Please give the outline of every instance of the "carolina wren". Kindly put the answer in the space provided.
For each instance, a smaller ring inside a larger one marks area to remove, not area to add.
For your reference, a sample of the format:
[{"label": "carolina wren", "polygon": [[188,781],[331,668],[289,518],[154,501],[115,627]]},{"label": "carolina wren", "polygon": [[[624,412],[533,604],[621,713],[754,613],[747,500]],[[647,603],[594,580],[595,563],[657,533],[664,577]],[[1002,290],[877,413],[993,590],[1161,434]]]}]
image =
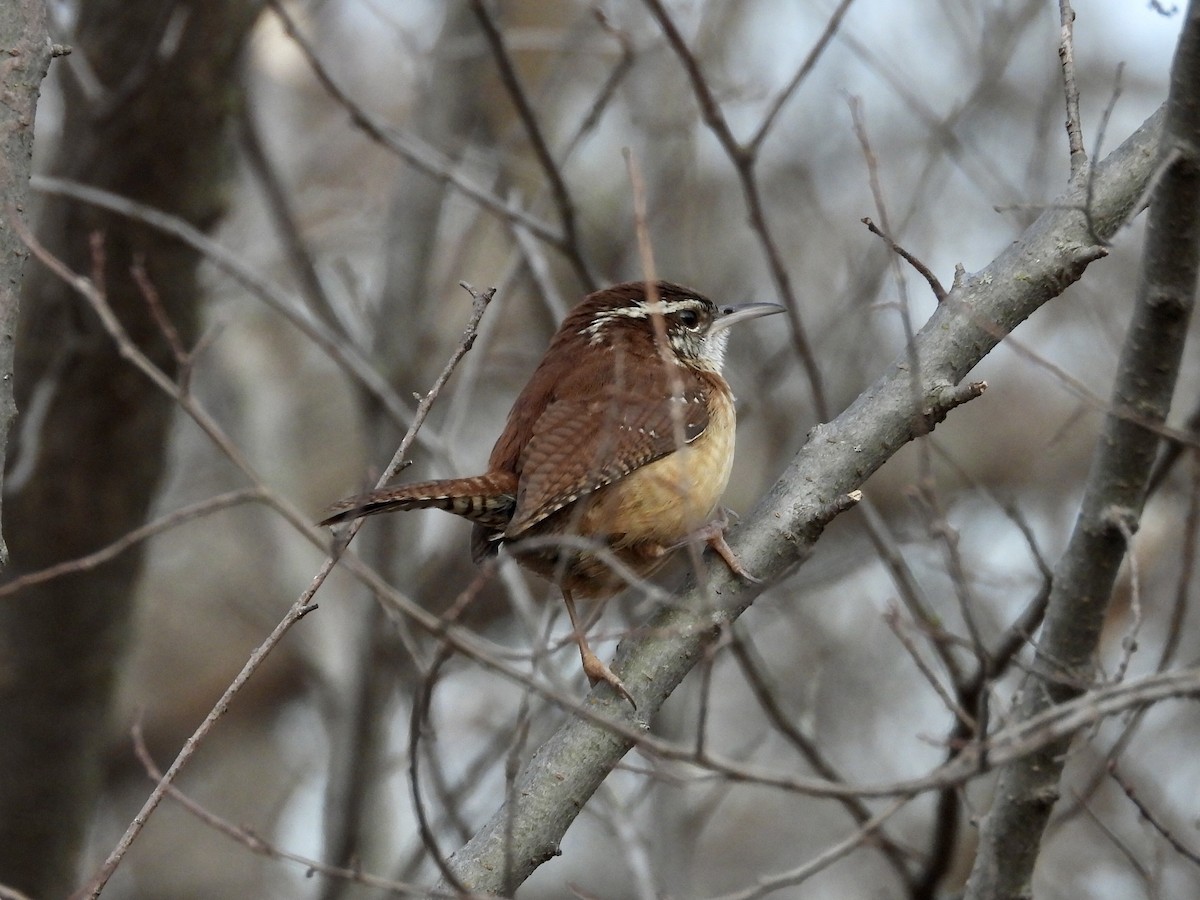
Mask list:
[{"label": "carolina wren", "polygon": [[724,519],[712,519],[729,477],[734,453],[735,415],[732,392],[721,373],[730,325],[783,310],[767,302],[720,308],[696,292],[673,283],[627,282],[590,294],[569,313],[513,407],[483,475],[400,485],[341,500],[320,524],[329,525],[380,512],[434,507],[473,521],[472,554],[477,564],[504,545],[522,566],[560,586],[588,679],[605,681],[633,704],[625,684],[590,650],[575,607],[575,597],[604,598],[656,570],[673,550],[693,540],[704,540],[742,577],[751,578],[723,539]]}]

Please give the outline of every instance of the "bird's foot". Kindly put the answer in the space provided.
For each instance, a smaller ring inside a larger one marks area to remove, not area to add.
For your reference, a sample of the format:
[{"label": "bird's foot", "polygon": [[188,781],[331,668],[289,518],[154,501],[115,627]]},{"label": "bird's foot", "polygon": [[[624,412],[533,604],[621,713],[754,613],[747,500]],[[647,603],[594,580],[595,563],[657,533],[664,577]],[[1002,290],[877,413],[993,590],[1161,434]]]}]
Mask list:
[{"label": "bird's foot", "polygon": [[602,681],[608,684],[636,710],[637,704],[621,679],[591,650],[581,648],[581,655],[584,672],[592,686]]},{"label": "bird's foot", "polygon": [[762,585],[763,581],[746,569],[725,539],[724,534],[729,524],[725,511],[722,507],[714,519],[694,531],[668,549],[673,550],[697,541],[702,541],[718,555],[735,575],[750,583]]}]

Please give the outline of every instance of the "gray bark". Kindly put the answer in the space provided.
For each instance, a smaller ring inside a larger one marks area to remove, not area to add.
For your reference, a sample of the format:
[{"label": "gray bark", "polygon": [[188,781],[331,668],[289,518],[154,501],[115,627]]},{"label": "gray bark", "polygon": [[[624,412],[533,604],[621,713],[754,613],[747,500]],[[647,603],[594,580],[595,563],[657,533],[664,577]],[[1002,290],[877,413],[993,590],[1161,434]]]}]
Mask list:
[{"label": "gray bark", "polygon": [[[0,104],[0,496],[3,490],[3,473],[9,430],[17,412],[13,389],[13,369],[19,295],[27,252],[13,225],[13,218],[19,218],[28,225],[28,197],[37,102],[41,84],[48,70],[52,50],[47,29],[45,4],[40,0],[16,0],[0,8],[0,47],[4,51],[0,64],[0,90],[4,99]],[[8,550],[0,534],[0,565],[7,564]]]}]

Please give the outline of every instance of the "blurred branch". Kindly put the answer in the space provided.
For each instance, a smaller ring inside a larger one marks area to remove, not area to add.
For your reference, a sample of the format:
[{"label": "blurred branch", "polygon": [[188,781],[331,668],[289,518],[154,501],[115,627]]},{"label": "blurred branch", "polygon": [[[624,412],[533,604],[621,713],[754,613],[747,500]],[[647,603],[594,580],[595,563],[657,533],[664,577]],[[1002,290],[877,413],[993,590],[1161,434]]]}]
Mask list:
[{"label": "blurred branch", "polygon": [[[972,144],[969,137],[961,136],[956,129],[965,112],[974,108],[978,99],[995,86],[1013,50],[1011,42],[1021,39],[1023,28],[1009,26],[990,32],[997,43],[996,53],[989,50],[989,58],[1005,61],[999,67],[987,66],[980,73],[973,92],[948,116],[941,116],[911,87],[908,73],[890,66],[869,46],[850,32],[843,32],[838,39],[849,48],[892,89],[917,120],[929,130],[931,142],[987,194],[1012,197],[1021,195],[1018,186],[1006,178],[1005,167],[992,157],[992,147]],[[1027,23],[1031,18],[1029,10],[1041,11],[1044,7],[1044,0],[1027,0],[1022,17]],[[1001,49],[1001,42],[1010,46]]]},{"label": "blurred branch", "polygon": [[267,210],[283,249],[291,273],[296,280],[310,311],[321,320],[330,331],[345,333],[333,304],[317,272],[313,256],[298,226],[288,191],[262,140],[255,112],[248,105],[240,110],[237,122],[237,135],[250,175],[257,183],[266,201]]},{"label": "blurred branch", "polygon": [[[723,624],[738,618],[764,588],[738,581],[725,567],[706,560],[705,591],[690,586],[619,649],[615,667],[639,702],[637,717],[622,704],[591,694],[584,709],[614,724],[606,726],[581,716],[566,724],[540,748],[517,779],[518,808],[503,807],[450,861],[460,879],[474,890],[500,890],[505,856],[512,854],[518,883],[553,854],[578,811],[620,759],[638,743],[659,707],[703,654]],[[958,383],[1013,328],[1078,278],[1103,249],[1091,243],[1078,189],[1073,187],[1056,207],[1048,210],[983,271],[962,279],[913,340],[919,357],[924,431],[936,424],[955,406],[978,393],[978,386]],[[845,498],[918,432],[912,416],[912,387],[906,352],[835,421],[816,427],[781,479],[746,521],[729,533],[734,550],[747,567],[774,583],[789,573],[804,559],[830,518],[850,504]],[[1093,220],[1106,228],[1119,228],[1149,177],[1162,123],[1161,110],[1096,168]],[[510,820],[515,817],[515,847],[506,840]]]},{"label": "blurred branch", "polygon": [[[831,414],[820,367],[799,310],[799,303],[792,288],[791,279],[768,222],[757,178],[757,155],[761,145],[761,137],[743,145],[735,137],[708,83],[699,63],[683,38],[674,21],[660,0],[643,0],[651,14],[658,22],[668,42],[678,57],[691,83],[703,119],[724,150],[737,174],[749,213],[751,227],[762,247],[775,288],[786,309],[796,351],[809,381],[814,409],[820,421],[825,422]],[[815,54],[828,45],[828,35],[819,40]],[[840,16],[841,9],[832,18]]]},{"label": "blurred branch", "polygon": [[[165,794],[208,827],[225,835],[252,852],[270,859],[292,862],[306,868],[306,878],[317,874],[333,879],[386,890],[390,893],[402,896],[429,896],[428,889],[378,877],[358,870],[327,865],[319,861],[280,848],[245,826],[236,825],[217,815],[169,783]],[[144,740],[140,720],[132,725],[131,734],[135,754],[150,778],[160,784],[164,782],[164,775],[151,756]]]},{"label": "blurred branch", "polygon": [[28,895],[6,885],[0,884],[0,900],[33,900]]},{"label": "blurred branch", "polygon": [[0,586],[0,598],[17,593],[26,587],[68,574],[93,568],[116,557],[130,547],[186,522],[203,517],[215,512],[249,502],[256,502],[264,499],[264,492],[258,488],[248,488],[223,493],[170,512],[123,535],[115,541],[91,554],[63,562],[39,571],[24,574]]},{"label": "blurred branch", "polygon": [[1200,867],[1200,853],[1185,846],[1160,820],[1139,796],[1131,783],[1118,771],[1115,762],[1109,762],[1108,771],[1113,780],[1119,785],[1126,796],[1134,805],[1142,818],[1172,846],[1180,856],[1195,866]]},{"label": "blurred branch", "polygon": [[[1163,135],[1157,159],[1174,159],[1156,187],[1150,209],[1137,296],[1113,388],[1112,407],[1134,409],[1151,422],[1164,422],[1170,407],[1200,271],[1200,73],[1200,3],[1190,3],[1173,65]],[[1127,419],[1110,415],[1096,446],[1075,530],[1056,570],[1033,673],[1024,679],[1017,716],[1026,719],[1078,695],[1092,678],[1094,658],[1115,578],[1127,549],[1125,535],[1138,527],[1158,443],[1157,433]],[[1027,894],[1043,832],[1056,799],[1067,748],[1066,738],[1004,770],[997,787],[994,805],[983,826],[979,852],[966,890],[969,900]]]},{"label": "blurred branch", "polygon": [[[730,647],[750,686],[756,699],[773,726],[803,757],[808,764],[822,777],[830,781],[845,782],[845,779],[823,755],[816,740],[803,730],[782,707],[775,686],[771,684],[750,638],[740,625],[735,624],[730,630],[731,636]],[[893,868],[901,882],[911,886],[911,876],[906,864],[905,851],[884,832],[881,823],[877,829],[874,843]],[[865,802],[856,797],[838,798],[849,815],[861,829],[871,821],[871,812]]]},{"label": "blurred branch", "polygon": [[617,90],[633,68],[636,56],[632,39],[627,33],[612,26],[601,9],[597,7],[594,13],[602,29],[615,39],[620,49],[620,58],[600,89],[572,135],[563,148],[563,159],[569,159],[580,142],[594,130],[615,96]]},{"label": "blurred branch", "polygon": [[831,15],[824,30],[787,85],[781,90],[772,103],[755,133],[746,145],[746,149],[750,155],[755,156],[772,128],[779,114],[803,81],[811,72],[838,31],[853,0],[842,0]]},{"label": "blurred branch", "polygon": [[711,900],[753,900],[771,895],[778,890],[800,884],[855,850],[872,842],[876,831],[890,818],[902,809],[909,801],[902,799],[893,802],[845,838],[827,848],[815,858],[791,871],[758,877],[753,888],[721,895]]},{"label": "blurred branch", "polygon": [[347,111],[353,124],[372,140],[431,177],[449,184],[502,219],[518,221],[532,233],[570,258],[571,248],[565,237],[526,210],[514,207],[457,171],[453,161],[436,149],[425,144],[414,136],[401,136],[379,121],[355,102],[337,83],[316,54],[315,49],[300,31],[295,21],[278,0],[266,0],[267,4],[279,19],[285,30],[304,56],[321,85],[333,99]]},{"label": "blurred branch", "polygon": [[[65,179],[36,175],[32,180],[33,189],[42,193],[72,198],[145,224],[190,246],[295,327],[332,361],[357,382],[402,426],[411,426],[415,414],[354,346],[309,314],[280,288],[260,275],[233,252],[181,218],[114,193]],[[446,450],[441,439],[422,430],[418,438],[424,446],[437,454]]]},{"label": "blurred branch", "polygon": [[[425,674],[412,707],[409,724],[408,751],[409,756],[408,779],[422,843],[437,867],[458,896],[469,892],[458,882],[449,866],[433,831],[422,795],[420,772],[420,740],[425,730],[432,731],[429,719],[434,691],[442,668],[452,655],[453,647],[443,642]],[[448,626],[456,621],[492,577],[497,564],[493,560],[484,566],[443,617],[444,626]]]},{"label": "blurred branch", "polygon": [[599,286],[583,255],[578,232],[576,207],[568,189],[561,170],[550,151],[536,114],[521,83],[501,33],[484,0],[470,0],[470,5],[494,56],[502,83],[518,113],[538,161],[548,182],[562,224],[563,234],[561,249],[588,292],[595,291]]}]

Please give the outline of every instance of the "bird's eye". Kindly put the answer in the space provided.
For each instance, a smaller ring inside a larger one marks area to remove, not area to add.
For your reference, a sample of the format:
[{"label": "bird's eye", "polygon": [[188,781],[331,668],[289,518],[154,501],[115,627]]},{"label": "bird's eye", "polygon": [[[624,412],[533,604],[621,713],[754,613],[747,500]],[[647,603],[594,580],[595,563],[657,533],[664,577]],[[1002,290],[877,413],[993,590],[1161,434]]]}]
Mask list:
[{"label": "bird's eye", "polygon": [[699,323],[700,318],[698,311],[691,309],[682,309],[677,314],[677,318],[681,325],[689,329],[694,329]]}]

